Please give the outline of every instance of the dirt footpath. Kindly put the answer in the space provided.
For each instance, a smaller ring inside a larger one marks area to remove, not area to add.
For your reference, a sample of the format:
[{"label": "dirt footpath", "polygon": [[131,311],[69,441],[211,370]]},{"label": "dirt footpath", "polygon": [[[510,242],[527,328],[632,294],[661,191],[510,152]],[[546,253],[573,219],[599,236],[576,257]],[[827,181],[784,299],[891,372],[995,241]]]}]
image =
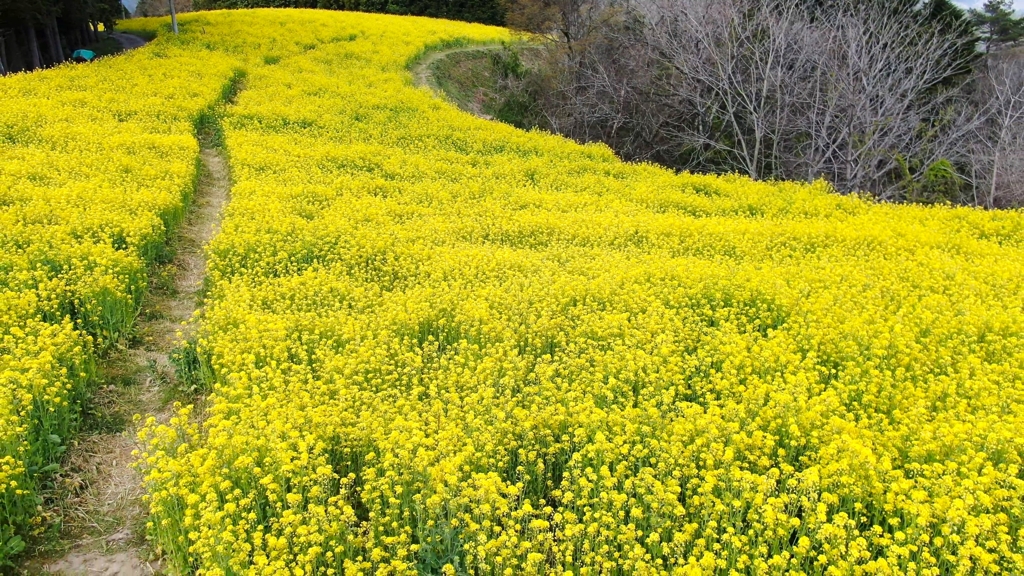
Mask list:
[{"label": "dirt footpath", "polygon": [[[204,145],[201,154],[203,168],[198,191],[186,219],[169,244],[174,251],[173,261],[152,271],[149,291],[136,325],[135,336],[100,361],[101,385],[93,397],[100,413],[116,424],[108,431],[85,432],[73,447],[59,479],[62,496],[56,504],[55,515],[62,519],[61,539],[24,567],[25,574],[149,576],[160,572],[160,560],[151,558],[152,550],[145,539],[146,506],[142,499],[145,492],[140,473],[132,467],[139,423],[133,422],[133,414],[152,415],[165,422],[172,416],[171,401],[181,392],[170,357],[180,340],[179,332],[191,329],[182,325],[201,307],[201,290],[206,271],[204,247],[218,231],[222,210],[228,200],[230,184],[227,162],[221,150]],[[61,548],[64,555],[55,558]]]}]

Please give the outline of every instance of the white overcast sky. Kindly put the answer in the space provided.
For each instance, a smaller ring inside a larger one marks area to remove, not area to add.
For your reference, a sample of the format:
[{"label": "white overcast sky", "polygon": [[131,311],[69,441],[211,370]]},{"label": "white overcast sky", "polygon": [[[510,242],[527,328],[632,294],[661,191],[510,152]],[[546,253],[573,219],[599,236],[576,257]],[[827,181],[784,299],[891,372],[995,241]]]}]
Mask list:
[{"label": "white overcast sky", "polygon": [[[979,8],[983,5],[985,0],[954,0],[955,3],[966,8]],[[1019,12],[1024,11],[1024,0],[1014,0],[1014,8]]]}]

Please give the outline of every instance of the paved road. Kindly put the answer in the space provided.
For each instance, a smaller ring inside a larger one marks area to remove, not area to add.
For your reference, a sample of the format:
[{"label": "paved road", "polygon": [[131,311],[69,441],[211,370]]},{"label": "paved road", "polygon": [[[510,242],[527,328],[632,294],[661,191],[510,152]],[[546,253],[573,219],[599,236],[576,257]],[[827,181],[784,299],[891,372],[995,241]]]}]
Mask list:
[{"label": "paved road", "polygon": [[112,32],[110,35],[122,44],[121,45],[127,50],[140,47],[147,43],[145,39],[131,34],[116,32]]}]

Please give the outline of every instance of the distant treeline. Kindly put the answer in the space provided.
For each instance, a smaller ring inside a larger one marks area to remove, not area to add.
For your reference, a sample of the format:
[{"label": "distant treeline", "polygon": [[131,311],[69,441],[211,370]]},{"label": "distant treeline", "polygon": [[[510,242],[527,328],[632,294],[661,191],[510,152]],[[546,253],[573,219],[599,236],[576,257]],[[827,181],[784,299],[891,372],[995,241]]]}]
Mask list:
[{"label": "distant treeline", "polygon": [[504,23],[505,11],[502,0],[196,0],[195,5],[196,9],[279,7],[312,8],[361,11],[402,15],[415,15],[500,25]]},{"label": "distant treeline", "polygon": [[121,17],[122,9],[118,0],[0,0],[0,75],[12,72],[32,70],[63,62],[68,59],[73,51],[98,41],[97,33],[101,24],[112,28],[114,20]]},{"label": "distant treeline", "polygon": [[[124,14],[119,0],[0,0],[0,74],[44,68],[66,61],[75,49],[82,48],[99,41],[98,32],[102,23],[109,29]],[[194,9],[199,10],[280,7],[350,10],[403,15],[415,15],[500,25],[505,23],[505,5],[503,0],[195,0]],[[178,11],[189,11],[188,2],[179,2]],[[157,0],[142,4],[166,5],[168,0]],[[168,13],[156,5],[154,14]]]}]

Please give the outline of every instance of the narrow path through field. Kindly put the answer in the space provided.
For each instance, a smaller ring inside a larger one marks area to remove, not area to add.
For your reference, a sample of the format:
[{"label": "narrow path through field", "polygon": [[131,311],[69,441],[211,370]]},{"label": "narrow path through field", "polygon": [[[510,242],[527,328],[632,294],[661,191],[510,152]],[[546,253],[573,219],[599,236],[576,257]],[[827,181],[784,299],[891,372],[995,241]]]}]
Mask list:
[{"label": "narrow path through field", "polygon": [[134,337],[101,361],[101,387],[94,396],[95,405],[87,419],[93,429],[85,432],[71,449],[65,471],[58,480],[55,492],[62,494],[53,513],[63,517],[63,530],[49,552],[40,550],[40,556],[52,558],[62,553],[60,559],[32,561],[26,568],[27,574],[54,573],[70,576],[102,574],[132,576],[158,573],[160,561],[152,559],[144,537],[146,514],[140,474],[131,467],[138,425],[131,416],[151,414],[164,421],[169,418],[174,397],[189,393],[178,389],[170,356],[180,338],[179,333],[188,329],[181,324],[191,318],[201,304],[206,264],[203,248],[219,229],[221,210],[228,200],[229,184],[228,165],[221,150],[205,146],[201,152],[203,171],[196,196],[184,223],[169,244],[175,255],[170,262],[154,270]]},{"label": "narrow path through field", "polygon": [[[486,51],[502,48],[502,44],[490,43],[443,49],[427,53],[410,68],[413,79],[414,85],[429,88],[436,93],[443,94],[432,69],[432,65],[438,61],[456,53]],[[489,120],[493,118],[476,110],[472,112],[479,117]]]}]

